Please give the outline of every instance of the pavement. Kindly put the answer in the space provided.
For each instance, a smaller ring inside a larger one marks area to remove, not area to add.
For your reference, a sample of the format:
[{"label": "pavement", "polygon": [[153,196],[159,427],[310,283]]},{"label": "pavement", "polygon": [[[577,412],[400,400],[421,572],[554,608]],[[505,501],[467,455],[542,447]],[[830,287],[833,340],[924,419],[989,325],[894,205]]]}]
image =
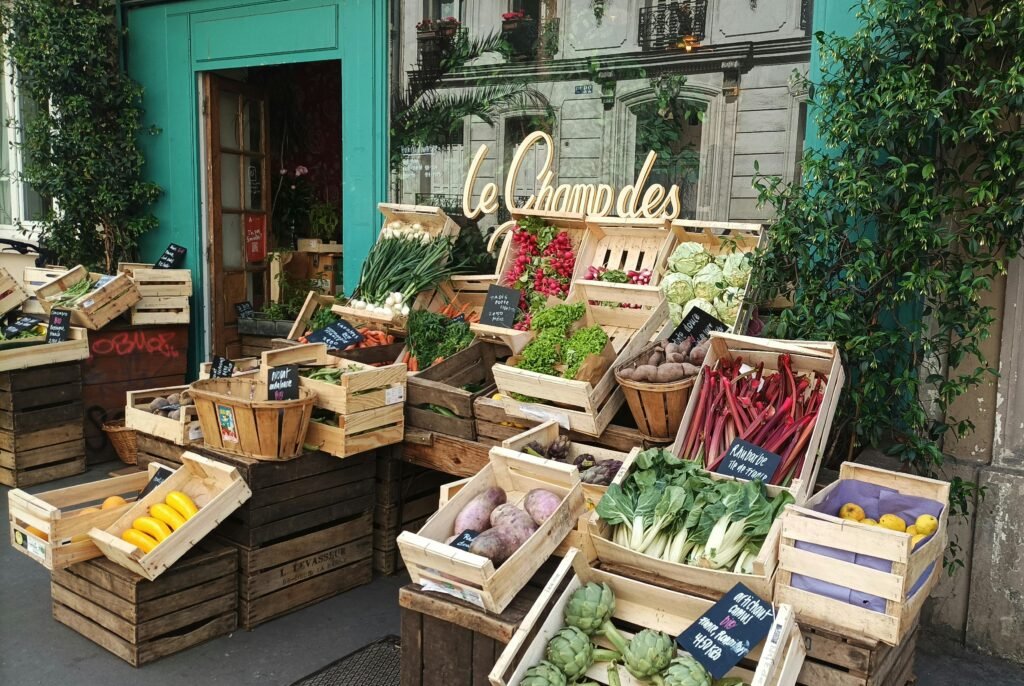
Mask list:
[{"label": "pavement", "polygon": [[[130,683],[134,686],[164,686],[175,683],[202,686],[269,684],[285,686],[388,634],[399,634],[398,588],[408,583],[408,576],[376,577],[372,583],[262,625],[252,632],[239,631],[137,669],[52,619],[48,573],[44,568],[8,545],[0,545],[0,683],[21,686],[109,686]],[[919,639],[916,686],[965,686],[973,683],[988,686],[1024,686],[1024,667],[931,640],[926,636]],[[27,489],[34,493],[101,478],[122,465],[110,463],[93,467],[84,475]],[[6,521],[6,489],[0,489]],[[389,684],[368,684],[359,686],[394,686]]]}]

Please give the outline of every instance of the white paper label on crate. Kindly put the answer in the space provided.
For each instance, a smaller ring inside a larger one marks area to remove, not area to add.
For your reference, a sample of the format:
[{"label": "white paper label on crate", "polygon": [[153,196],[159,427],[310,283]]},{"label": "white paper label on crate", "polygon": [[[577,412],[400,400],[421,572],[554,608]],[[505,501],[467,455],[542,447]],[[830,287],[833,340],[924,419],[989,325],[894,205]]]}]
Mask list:
[{"label": "white paper label on crate", "polygon": [[385,404],[388,405],[400,403],[405,400],[405,385],[396,385],[385,389]]},{"label": "white paper label on crate", "polygon": [[467,589],[459,588],[449,584],[441,584],[424,579],[420,579],[422,590],[443,593],[486,609],[482,597],[478,594]]},{"label": "white paper label on crate", "polygon": [[46,546],[42,541],[33,536],[29,535],[27,538],[26,550],[32,555],[40,559],[45,559],[46,553]]},{"label": "white paper label on crate", "polygon": [[531,406],[521,405],[520,409],[527,418],[537,420],[542,422],[547,421],[553,421],[560,425],[563,429],[569,430],[571,427],[568,415],[561,413],[541,409]]},{"label": "white paper label on crate", "polygon": [[93,305],[95,301],[91,298],[83,302],[78,304],[78,307],[83,308],[87,308]]},{"label": "white paper label on crate", "polygon": [[188,435],[189,441],[194,441],[199,440],[203,438],[203,434],[201,426],[197,422],[189,427]]}]

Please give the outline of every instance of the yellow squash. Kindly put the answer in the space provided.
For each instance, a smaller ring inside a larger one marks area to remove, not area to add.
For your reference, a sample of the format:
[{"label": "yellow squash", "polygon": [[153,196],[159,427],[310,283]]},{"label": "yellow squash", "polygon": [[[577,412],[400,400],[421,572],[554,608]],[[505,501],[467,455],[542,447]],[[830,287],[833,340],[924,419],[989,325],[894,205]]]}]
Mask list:
[{"label": "yellow squash", "polygon": [[170,528],[163,522],[153,517],[143,516],[135,519],[133,523],[134,528],[152,537],[158,542],[163,541],[171,532]]},{"label": "yellow squash", "polygon": [[141,549],[144,553],[148,553],[154,549],[158,544],[157,540],[139,530],[134,528],[130,528],[123,532],[121,536],[123,540]]},{"label": "yellow squash", "polygon": [[150,515],[166,524],[172,531],[176,530],[186,522],[185,518],[176,510],[165,503],[155,503],[149,507]]},{"label": "yellow squash", "polygon": [[171,491],[165,498],[166,503],[178,512],[186,521],[197,513],[198,509],[189,496],[180,491]]}]

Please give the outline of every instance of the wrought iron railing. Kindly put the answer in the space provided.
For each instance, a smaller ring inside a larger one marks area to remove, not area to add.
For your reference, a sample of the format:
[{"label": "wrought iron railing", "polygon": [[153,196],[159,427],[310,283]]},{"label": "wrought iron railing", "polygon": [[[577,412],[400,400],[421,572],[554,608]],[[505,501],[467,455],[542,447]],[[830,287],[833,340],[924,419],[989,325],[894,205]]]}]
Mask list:
[{"label": "wrought iron railing", "polygon": [[707,0],[683,0],[675,2],[640,8],[638,37],[641,51],[654,51],[675,49],[701,42],[705,38],[707,10]]}]

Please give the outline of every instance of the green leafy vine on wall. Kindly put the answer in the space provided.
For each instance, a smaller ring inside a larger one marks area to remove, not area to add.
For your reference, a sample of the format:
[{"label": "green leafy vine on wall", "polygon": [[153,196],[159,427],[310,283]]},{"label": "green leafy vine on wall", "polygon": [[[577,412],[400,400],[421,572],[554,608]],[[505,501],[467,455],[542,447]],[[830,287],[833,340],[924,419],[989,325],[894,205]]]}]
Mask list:
[{"label": "green leafy vine on wall", "polygon": [[46,211],[41,222],[41,240],[47,249],[65,264],[80,263],[112,272],[120,259],[134,260],[139,237],[158,226],[149,209],[161,193],[159,187],[143,180],[144,158],[137,141],[140,136],[158,132],[142,125],[141,88],[120,70],[118,41],[121,33],[114,21],[114,3],[110,0],[11,0],[0,3],[0,28],[5,34],[8,53],[16,68],[15,83],[22,97],[43,104],[36,115],[24,123],[24,180],[60,209]]}]

